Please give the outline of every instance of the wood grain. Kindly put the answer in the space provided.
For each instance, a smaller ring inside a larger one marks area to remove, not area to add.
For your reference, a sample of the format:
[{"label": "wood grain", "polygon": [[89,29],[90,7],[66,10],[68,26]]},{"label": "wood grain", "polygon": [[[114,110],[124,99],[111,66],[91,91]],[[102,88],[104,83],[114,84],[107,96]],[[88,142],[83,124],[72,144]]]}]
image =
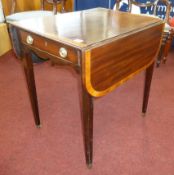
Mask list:
[{"label": "wood grain", "polygon": [[115,87],[123,83],[130,78],[135,74],[144,69],[148,67],[154,60],[157,52],[159,48],[163,26],[164,25],[160,25],[155,27],[142,31],[132,35],[122,38],[107,45],[96,48],[88,51],[85,61],[85,77],[86,87],[89,93],[93,96],[102,96],[111,91],[115,89]]}]

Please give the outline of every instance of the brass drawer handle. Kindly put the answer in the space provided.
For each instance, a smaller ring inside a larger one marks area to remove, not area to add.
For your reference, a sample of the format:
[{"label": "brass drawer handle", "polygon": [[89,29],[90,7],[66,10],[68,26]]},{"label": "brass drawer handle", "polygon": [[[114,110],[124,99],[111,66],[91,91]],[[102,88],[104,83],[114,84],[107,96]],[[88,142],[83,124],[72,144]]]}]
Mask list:
[{"label": "brass drawer handle", "polygon": [[32,45],[34,40],[29,34],[26,39],[27,44]]},{"label": "brass drawer handle", "polygon": [[61,47],[59,50],[59,54],[62,58],[66,58],[68,54],[67,50],[65,48]]}]

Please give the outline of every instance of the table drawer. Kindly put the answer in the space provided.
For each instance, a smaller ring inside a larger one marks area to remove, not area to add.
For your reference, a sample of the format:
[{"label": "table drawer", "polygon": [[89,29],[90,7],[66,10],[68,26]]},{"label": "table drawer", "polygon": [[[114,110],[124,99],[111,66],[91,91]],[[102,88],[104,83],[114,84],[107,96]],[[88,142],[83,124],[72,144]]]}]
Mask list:
[{"label": "table drawer", "polygon": [[29,45],[34,48],[38,49],[42,51],[47,52],[52,55],[53,55],[62,59],[64,59],[71,62],[72,63],[77,64],[78,62],[77,54],[77,50],[75,49],[58,42],[47,39],[41,36],[36,35],[25,31],[20,31],[20,35],[22,42],[23,43]]}]

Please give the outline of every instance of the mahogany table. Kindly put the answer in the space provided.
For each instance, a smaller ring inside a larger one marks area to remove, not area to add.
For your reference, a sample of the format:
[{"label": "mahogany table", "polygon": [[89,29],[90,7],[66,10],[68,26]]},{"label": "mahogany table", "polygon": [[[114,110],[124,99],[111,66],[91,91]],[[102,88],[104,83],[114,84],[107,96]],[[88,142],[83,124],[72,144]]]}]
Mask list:
[{"label": "mahogany table", "polygon": [[40,127],[40,122],[37,97],[36,92],[32,61],[31,58],[31,52],[34,52],[41,57],[49,58],[54,62],[73,67],[77,72],[81,78],[82,98],[82,111],[84,140],[86,161],[89,168],[92,164],[93,123],[93,97],[98,97],[103,96],[114,90],[117,87],[143,70],[146,70],[144,94],[142,112],[145,113],[147,108],[150,86],[153,72],[154,62],[160,45],[162,33],[164,25],[163,21],[157,18],[130,14],[128,13],[115,12],[111,10],[102,8],[96,8],[89,10],[60,14],[53,16],[44,17],[24,20],[12,23],[10,25],[18,34],[21,51],[21,56],[28,86],[32,108],[36,125]]}]

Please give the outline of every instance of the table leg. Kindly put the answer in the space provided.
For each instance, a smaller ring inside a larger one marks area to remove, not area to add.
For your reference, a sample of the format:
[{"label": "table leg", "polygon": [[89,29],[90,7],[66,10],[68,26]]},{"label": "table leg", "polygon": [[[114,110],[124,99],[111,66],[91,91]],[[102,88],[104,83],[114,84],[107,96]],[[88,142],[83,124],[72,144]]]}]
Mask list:
[{"label": "table leg", "polygon": [[82,117],[83,125],[84,143],[85,149],[86,163],[89,169],[90,168],[92,167],[93,147],[93,98],[88,93],[84,87],[82,87]]},{"label": "table leg", "polygon": [[156,67],[159,67],[164,56],[164,43],[162,43],[158,54],[156,65]]},{"label": "table leg", "polygon": [[150,90],[151,82],[153,74],[154,66],[154,62],[153,64],[149,66],[146,70],[145,80],[144,91],[143,104],[142,109],[142,113],[145,114],[147,109],[148,102]]},{"label": "table leg", "polygon": [[33,65],[31,57],[31,53],[28,51],[25,53],[24,54],[23,63],[25,75],[28,87],[32,109],[34,115],[35,123],[37,127],[40,127],[40,122],[38,106],[37,96],[35,84],[34,74],[33,69]]}]

